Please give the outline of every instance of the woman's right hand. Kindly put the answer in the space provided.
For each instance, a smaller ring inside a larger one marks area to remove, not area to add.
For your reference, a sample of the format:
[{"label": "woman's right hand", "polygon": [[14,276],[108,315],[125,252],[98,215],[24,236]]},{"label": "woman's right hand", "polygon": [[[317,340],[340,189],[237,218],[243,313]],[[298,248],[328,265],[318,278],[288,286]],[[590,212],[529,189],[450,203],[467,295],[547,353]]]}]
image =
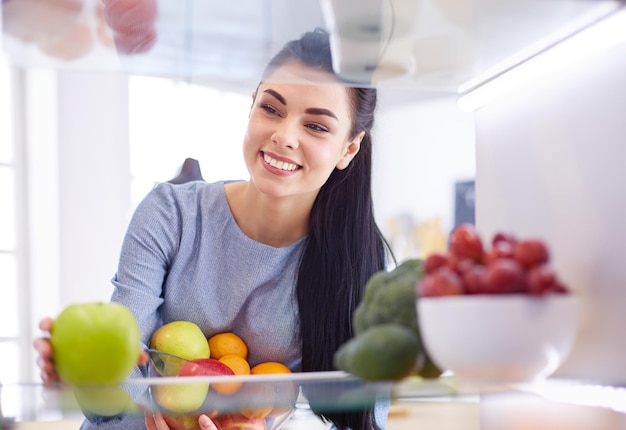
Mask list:
[{"label": "woman's right hand", "polygon": [[61,381],[54,366],[53,353],[52,345],[51,345],[49,337],[53,321],[51,318],[43,318],[39,324],[39,328],[46,333],[46,335],[38,338],[33,342],[33,345],[38,354],[37,364],[40,369],[40,376],[44,384],[50,384]]},{"label": "woman's right hand", "polygon": [[[34,340],[33,345],[38,354],[36,362],[40,370],[40,377],[44,384],[52,384],[60,381],[60,377],[56,371],[54,364],[53,349],[50,340],[50,333],[52,328],[53,320],[52,318],[43,318],[39,324],[39,328],[47,334]],[[147,364],[149,360],[149,354],[145,351],[141,351],[138,360],[138,365],[143,365]]]},{"label": "woman's right hand", "polygon": [[[161,414],[157,413],[151,414],[153,413],[146,412],[145,417],[145,422],[147,430],[169,430],[170,428],[165,420]],[[201,415],[198,419],[198,423],[200,430],[217,430],[217,428],[213,421],[205,415]]]}]

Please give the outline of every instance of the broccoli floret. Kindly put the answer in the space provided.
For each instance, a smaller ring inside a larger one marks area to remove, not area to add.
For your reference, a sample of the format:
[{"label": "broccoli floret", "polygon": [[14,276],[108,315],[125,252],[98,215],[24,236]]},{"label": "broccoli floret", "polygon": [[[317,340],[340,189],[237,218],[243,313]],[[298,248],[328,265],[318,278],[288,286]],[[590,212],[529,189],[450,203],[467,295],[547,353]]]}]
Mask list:
[{"label": "broccoli floret", "polygon": [[419,335],[415,305],[415,284],[424,276],[422,260],[412,259],[404,262],[393,270],[388,272],[382,271],[375,273],[367,282],[362,302],[356,307],[353,319],[355,334],[363,333],[367,328],[386,323],[397,323],[413,330]]}]

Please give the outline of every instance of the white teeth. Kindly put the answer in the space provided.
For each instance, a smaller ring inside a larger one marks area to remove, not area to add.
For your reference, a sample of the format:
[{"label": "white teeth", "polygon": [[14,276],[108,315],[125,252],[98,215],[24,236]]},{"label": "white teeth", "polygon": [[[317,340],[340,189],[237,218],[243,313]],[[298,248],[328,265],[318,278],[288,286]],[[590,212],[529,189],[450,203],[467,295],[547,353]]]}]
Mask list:
[{"label": "white teeth", "polygon": [[288,171],[293,171],[297,169],[299,167],[295,164],[276,160],[272,158],[266,154],[264,154],[264,158],[265,162],[278,169]]}]

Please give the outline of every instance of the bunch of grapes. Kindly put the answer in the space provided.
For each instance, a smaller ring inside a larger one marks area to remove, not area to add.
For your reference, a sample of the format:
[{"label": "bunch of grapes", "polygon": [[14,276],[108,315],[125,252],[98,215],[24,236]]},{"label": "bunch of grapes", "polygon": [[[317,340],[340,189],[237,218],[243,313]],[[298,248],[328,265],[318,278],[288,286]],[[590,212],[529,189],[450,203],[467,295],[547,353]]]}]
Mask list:
[{"label": "bunch of grapes", "polygon": [[472,224],[462,224],[451,233],[449,250],[446,254],[436,253],[427,257],[424,263],[425,275],[416,287],[418,297],[430,297],[469,294],[500,294],[521,293],[539,296],[552,293],[567,293],[568,289],[563,285],[550,265],[550,255],[546,244],[538,239],[526,239],[520,240],[511,234],[501,232],[494,235],[489,248],[484,246],[479,235]]}]

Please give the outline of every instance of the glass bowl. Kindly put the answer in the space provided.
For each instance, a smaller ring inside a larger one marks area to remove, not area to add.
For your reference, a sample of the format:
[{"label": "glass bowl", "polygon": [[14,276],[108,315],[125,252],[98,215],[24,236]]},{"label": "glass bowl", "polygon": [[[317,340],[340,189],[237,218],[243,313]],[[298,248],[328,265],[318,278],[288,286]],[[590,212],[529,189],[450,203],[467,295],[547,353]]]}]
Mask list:
[{"label": "glass bowl", "polygon": [[[201,368],[207,365],[197,360],[190,361],[174,355],[155,350],[149,350],[148,376],[154,379],[149,389],[154,411],[162,413],[171,430],[194,430],[199,429],[197,421],[201,413],[211,417],[220,429],[243,428],[250,430],[277,430],[293,415],[299,391],[299,385],[286,377],[290,375],[232,375],[216,374],[211,370],[205,371]],[[184,375],[189,374],[189,369],[195,369],[190,376],[178,376],[184,368]]]}]

